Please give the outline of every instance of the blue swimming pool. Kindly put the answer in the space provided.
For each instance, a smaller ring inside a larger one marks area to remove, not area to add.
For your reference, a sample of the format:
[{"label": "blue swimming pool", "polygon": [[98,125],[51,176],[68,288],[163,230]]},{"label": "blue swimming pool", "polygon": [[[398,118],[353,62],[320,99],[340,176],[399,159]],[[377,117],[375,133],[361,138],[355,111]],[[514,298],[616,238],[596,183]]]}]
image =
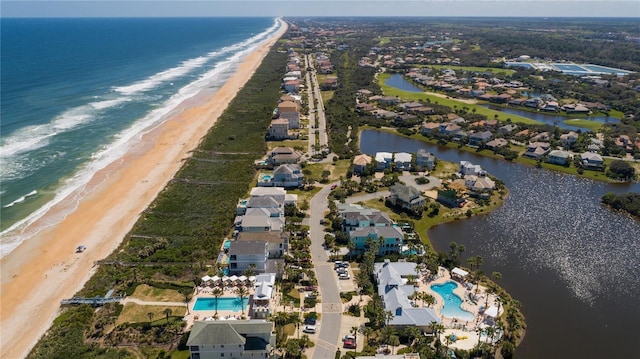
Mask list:
[{"label": "blue swimming pool", "polygon": [[474,314],[461,308],[462,300],[459,296],[453,293],[453,290],[457,288],[458,284],[452,281],[447,282],[442,284],[437,284],[431,285],[431,289],[440,295],[444,301],[444,305],[441,311],[442,315],[449,318],[455,318],[464,321],[471,321],[475,319]]},{"label": "blue swimming pool", "polygon": [[[218,302],[217,309],[220,311],[230,311],[239,312],[244,309],[245,311],[248,304],[249,298],[244,298],[241,309],[241,303],[239,297],[218,297]],[[196,302],[194,305],[193,310],[210,310],[216,311],[216,298],[197,298]]]}]

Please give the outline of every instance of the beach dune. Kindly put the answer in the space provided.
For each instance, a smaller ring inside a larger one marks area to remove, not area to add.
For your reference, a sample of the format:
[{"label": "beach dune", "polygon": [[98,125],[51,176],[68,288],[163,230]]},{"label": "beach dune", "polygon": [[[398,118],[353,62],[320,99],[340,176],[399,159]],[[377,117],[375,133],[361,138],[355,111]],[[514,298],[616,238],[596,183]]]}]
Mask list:
[{"label": "beach dune", "polygon": [[[179,169],[189,152],[197,147],[202,138],[213,125],[243,85],[248,81],[272,46],[286,32],[286,24],[280,20],[282,26],[277,33],[244,59],[237,71],[211,98],[204,101],[188,101],[182,104],[174,115],[157,128],[145,135],[137,146],[124,157],[97,173],[84,190],[89,192],[76,204],[77,192],[71,195],[38,221],[46,221],[57,217],[71,206],[76,208],[60,222],[47,228],[22,243],[13,251],[0,259],[1,276],[0,299],[0,358],[24,358],[49,327],[59,312],[60,300],[72,297],[94,273],[94,262],[104,258],[114,251],[139,218],[139,214],[150,204]],[[76,253],[74,249],[81,245],[87,246],[86,252]],[[39,226],[47,222],[33,223]]]}]

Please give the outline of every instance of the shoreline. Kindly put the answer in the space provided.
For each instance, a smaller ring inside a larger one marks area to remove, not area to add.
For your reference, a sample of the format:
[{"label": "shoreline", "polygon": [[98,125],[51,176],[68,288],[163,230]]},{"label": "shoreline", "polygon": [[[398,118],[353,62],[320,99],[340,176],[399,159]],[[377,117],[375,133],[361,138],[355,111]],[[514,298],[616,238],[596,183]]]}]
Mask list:
[{"label": "shoreline", "polygon": [[[0,259],[1,272],[0,307],[0,357],[14,358],[25,357],[49,327],[59,312],[61,299],[72,297],[94,273],[95,267],[94,262],[109,255],[116,249],[142,213],[182,166],[183,159],[189,156],[189,152],[196,148],[207,131],[214,126],[237,92],[249,80],[273,45],[287,31],[287,24],[280,19],[281,29],[244,58],[236,71],[210,99],[202,102],[188,99],[179,105],[168,120],[142,137],[139,144],[133,147],[126,155],[95,174],[87,185],[90,193],[76,203],[73,193],[60,204],[53,207],[40,221],[57,215],[65,205],[75,207],[62,221],[40,232],[20,245]],[[88,249],[82,253],[75,253],[75,247],[85,245]]]}]

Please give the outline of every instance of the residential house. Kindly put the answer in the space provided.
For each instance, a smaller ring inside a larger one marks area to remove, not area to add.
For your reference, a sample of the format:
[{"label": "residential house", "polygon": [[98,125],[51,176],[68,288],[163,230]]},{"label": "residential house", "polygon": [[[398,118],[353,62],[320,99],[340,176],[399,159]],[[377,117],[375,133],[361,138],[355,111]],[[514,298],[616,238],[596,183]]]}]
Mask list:
[{"label": "residential house", "polygon": [[272,180],[275,186],[280,187],[290,188],[297,187],[302,187],[304,183],[304,176],[302,172],[301,168],[299,164],[284,164],[277,167],[274,171],[274,175]]},{"label": "residential house", "polygon": [[288,122],[288,129],[296,129],[300,127],[300,118],[299,107],[297,103],[292,101],[283,101],[278,104],[278,117],[281,119],[286,119]]},{"label": "residential house", "polygon": [[249,316],[254,319],[264,319],[268,317],[272,314],[271,300],[275,297],[275,289],[276,273],[263,273],[255,276],[253,295],[251,295],[251,307],[249,312]]},{"label": "residential house", "polygon": [[250,198],[250,204],[252,207],[247,208],[244,215],[236,217],[235,224],[236,229],[240,232],[278,232],[283,230],[285,221],[282,209],[271,207],[258,207],[253,203],[258,202],[275,205],[273,198],[265,197],[259,198]]},{"label": "residential house", "polygon": [[464,199],[458,196],[458,192],[454,189],[446,189],[442,190],[437,188],[437,196],[436,201],[443,204],[448,207],[452,208],[455,207],[459,207],[463,202],[464,204]]},{"label": "residential house", "polygon": [[354,245],[354,251],[357,253],[363,253],[370,249],[368,241],[374,241],[378,243],[378,255],[386,255],[400,252],[402,248],[404,240],[404,234],[399,227],[391,226],[385,226],[383,227],[360,227],[349,232],[350,240]]},{"label": "residential house", "polygon": [[440,131],[440,123],[430,122],[426,122],[422,124],[421,129],[421,134],[425,135],[438,132]]},{"label": "residential house", "polygon": [[377,152],[375,156],[376,166],[376,170],[378,171],[382,171],[390,166],[391,163],[393,158],[393,154],[389,152]]},{"label": "residential house", "polygon": [[336,77],[327,77],[320,85],[321,90],[327,91],[330,90],[334,90],[338,88],[338,78]]},{"label": "residential house", "polygon": [[392,96],[381,96],[377,101],[379,104],[387,106],[390,106],[398,104],[400,101],[400,99],[396,97]]},{"label": "residential house", "polygon": [[479,146],[479,145],[487,142],[493,138],[493,134],[489,131],[483,131],[481,132],[474,132],[469,135],[469,144],[473,146]]},{"label": "residential house", "polygon": [[300,161],[301,155],[300,153],[296,151],[289,147],[275,147],[269,154],[267,161],[275,166],[288,163],[297,163]]},{"label": "residential house", "polygon": [[283,83],[283,87],[286,92],[291,93],[297,93],[300,86],[300,80],[296,79],[294,80],[289,80]]},{"label": "residential house", "polygon": [[508,124],[498,128],[498,133],[502,134],[504,135],[509,134],[518,129],[518,126],[514,124]]},{"label": "residential house", "polygon": [[239,274],[251,268],[257,273],[264,273],[267,268],[267,262],[269,258],[269,249],[268,242],[264,241],[231,241],[228,252],[229,262],[229,274]]},{"label": "residential house", "polygon": [[353,169],[354,173],[361,175],[361,174],[366,173],[365,172],[367,168],[372,162],[372,158],[369,156],[365,154],[361,154],[354,157],[353,163],[354,167]]},{"label": "residential house", "polygon": [[496,187],[495,182],[490,178],[486,176],[480,176],[480,177],[472,175],[464,176],[465,186],[475,194],[482,193],[489,193],[493,191]]},{"label": "residential house", "polygon": [[378,108],[370,104],[366,103],[360,103],[356,105],[356,112],[362,114],[366,114],[371,113],[377,110],[378,110]]},{"label": "residential house", "polygon": [[356,204],[350,204],[346,203],[337,205],[338,211],[342,220],[342,225],[341,227],[344,232],[349,233],[354,230],[357,229],[372,227],[385,227],[392,226],[393,222],[390,218],[387,213]]},{"label": "residential house", "polygon": [[547,157],[547,162],[554,164],[569,166],[571,158],[571,154],[569,152],[562,150],[554,150],[550,151]]},{"label": "residential house", "polygon": [[549,151],[550,144],[546,142],[531,142],[528,146],[527,151],[524,152],[522,156],[534,159],[539,159],[546,155]]},{"label": "residential house", "polygon": [[599,154],[591,152],[585,152],[580,155],[581,159],[581,163],[584,168],[589,169],[596,170],[600,170],[604,169],[604,162],[602,158]]},{"label": "residential house", "polygon": [[508,142],[506,139],[502,138],[498,138],[490,141],[485,144],[486,147],[494,151],[500,148],[504,148],[504,147],[508,146]]},{"label": "residential house", "polygon": [[629,153],[633,151],[633,142],[628,135],[620,135],[616,138],[614,138],[614,141],[615,145],[619,147],[624,150],[624,151]]},{"label": "residential house", "polygon": [[420,191],[414,187],[400,184],[396,184],[390,187],[390,194],[387,199],[392,205],[398,206],[407,210],[417,212],[421,210],[424,206],[426,198],[422,196]]},{"label": "residential house", "polygon": [[569,148],[574,144],[576,143],[579,137],[579,134],[575,132],[571,131],[570,132],[566,134],[562,134],[560,137],[560,141],[563,147],[568,148]]},{"label": "residential house", "polygon": [[408,110],[408,112],[423,115],[431,115],[435,114],[435,110],[431,107],[423,106],[419,107]]},{"label": "residential house", "polygon": [[367,89],[361,89],[357,91],[356,95],[358,98],[366,101],[369,97],[373,95],[373,94],[374,93]]},{"label": "residential house", "polygon": [[413,305],[409,299],[417,290],[415,286],[409,283],[409,278],[419,276],[416,263],[408,262],[392,262],[388,259],[383,262],[374,263],[374,275],[377,285],[377,293],[381,297],[384,304],[384,310],[392,313],[391,319],[389,320],[388,325],[396,328],[402,328],[410,326],[416,327],[425,332],[432,333],[432,323],[441,323],[440,319],[432,308],[418,308]]},{"label": "residential house", "polygon": [[266,242],[268,247],[268,258],[282,258],[289,249],[289,232],[240,232],[237,237],[236,241],[241,242]]},{"label": "residential house", "polygon": [[486,175],[486,173],[482,168],[480,165],[475,165],[470,162],[466,161],[460,161],[459,173],[463,176],[468,175],[482,176]]},{"label": "residential house", "polygon": [[407,170],[411,170],[412,154],[404,152],[399,152],[394,154],[394,158],[393,161],[395,165],[395,170],[400,171]]},{"label": "residential house", "polygon": [[269,139],[276,140],[282,140],[290,138],[289,129],[289,120],[282,118],[272,120],[270,125],[268,129],[267,136]]},{"label": "residential house", "polygon": [[416,154],[416,166],[420,169],[432,170],[435,166],[435,161],[436,159],[434,154],[426,151],[425,149],[419,149]]},{"label": "residential house", "polygon": [[230,321],[215,320],[213,321],[196,321],[193,325],[187,343],[190,354],[190,359],[246,358],[272,358],[276,342],[276,336],[273,330],[273,323],[263,320],[236,320]]}]

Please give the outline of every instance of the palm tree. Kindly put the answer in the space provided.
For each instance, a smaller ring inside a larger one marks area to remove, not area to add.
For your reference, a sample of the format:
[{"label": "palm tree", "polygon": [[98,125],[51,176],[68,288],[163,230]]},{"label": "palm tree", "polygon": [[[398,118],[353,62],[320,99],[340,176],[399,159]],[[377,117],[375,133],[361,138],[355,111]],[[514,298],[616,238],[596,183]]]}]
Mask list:
[{"label": "palm tree", "polygon": [[393,355],[395,351],[395,347],[396,347],[400,345],[400,341],[398,336],[396,335],[391,335],[389,338],[388,343],[392,348],[392,355]]},{"label": "palm tree", "polygon": [[219,315],[218,314],[218,299],[224,294],[221,288],[214,288],[212,292],[213,297],[214,295],[215,301],[215,316]]},{"label": "palm tree", "polygon": [[189,311],[189,304],[192,298],[191,294],[185,294],[184,299],[184,303],[186,304],[187,312],[187,316],[190,312]]},{"label": "palm tree", "polygon": [[244,299],[248,296],[249,292],[248,291],[245,287],[241,286],[240,285],[237,289],[236,287],[235,293],[240,299],[241,309],[243,317],[244,315]]},{"label": "palm tree", "polygon": [[422,293],[423,306],[426,302],[427,306],[427,307],[431,307],[434,303],[435,305],[435,297],[432,295],[428,293]]},{"label": "palm tree", "polygon": [[362,332],[365,336],[365,340],[366,340],[365,346],[368,345],[370,336],[373,334],[373,328],[365,326],[362,331]]},{"label": "palm tree", "polygon": [[[354,343],[356,343],[357,343],[357,333],[358,333],[360,328],[357,326],[352,326],[350,332],[354,337]],[[357,344],[356,344],[356,348],[357,348]],[[355,350],[357,351],[357,349]]]},{"label": "palm tree", "polygon": [[148,312],[147,315],[149,319],[150,325],[153,321],[153,319],[155,314],[152,312]]},{"label": "palm tree", "polygon": [[166,308],[163,312],[164,313],[166,317],[166,322],[168,326],[169,321],[169,317],[172,313],[172,310],[170,308]]},{"label": "palm tree", "polygon": [[437,339],[438,340],[440,340],[439,335],[439,334],[443,329],[444,331],[444,326],[441,324],[434,321],[430,323],[430,326],[434,335]]}]

